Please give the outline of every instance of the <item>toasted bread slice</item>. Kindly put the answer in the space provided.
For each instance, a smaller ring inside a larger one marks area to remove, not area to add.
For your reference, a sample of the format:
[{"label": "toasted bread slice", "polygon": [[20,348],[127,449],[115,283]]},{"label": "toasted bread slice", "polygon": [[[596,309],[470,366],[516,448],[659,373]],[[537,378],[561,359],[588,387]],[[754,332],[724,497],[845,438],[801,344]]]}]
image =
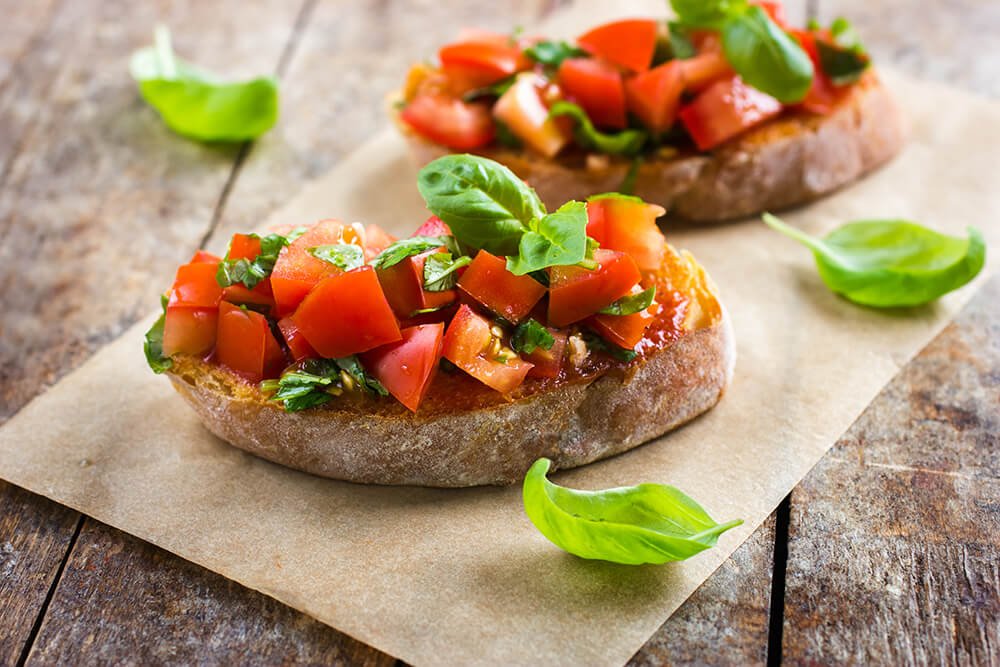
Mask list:
[{"label": "toasted bread slice", "polygon": [[455,487],[518,482],[538,457],[552,458],[555,468],[575,467],[632,449],[696,417],[716,404],[732,375],[735,351],[730,323],[705,273],[688,254],[669,253],[676,266],[669,288],[687,296],[679,335],[650,345],[632,362],[602,365],[601,370],[565,382],[528,384],[513,395],[505,397],[462,375],[444,380],[465,383],[434,395],[435,387],[416,415],[394,401],[357,395],[299,412],[287,412],[246,381],[221,366],[191,357],[176,357],[169,374],[175,387],[214,434],[240,448],[274,462],[322,476],[362,483]]},{"label": "toasted bread slice", "polygon": [[[889,160],[901,149],[906,136],[905,122],[892,96],[873,73],[867,74],[828,116],[789,112],[751,130],[709,153],[675,155],[646,158],[638,166],[633,193],[646,201],[663,206],[671,217],[694,222],[722,221],[807,203],[854,181]],[[578,155],[550,160],[525,150],[496,147],[476,152],[502,163],[528,182],[551,209],[570,199],[581,200],[594,194],[619,190],[625,180],[632,163],[627,159]],[[422,165],[448,152],[445,148],[416,135],[404,122],[397,123],[411,144],[416,161]]]}]

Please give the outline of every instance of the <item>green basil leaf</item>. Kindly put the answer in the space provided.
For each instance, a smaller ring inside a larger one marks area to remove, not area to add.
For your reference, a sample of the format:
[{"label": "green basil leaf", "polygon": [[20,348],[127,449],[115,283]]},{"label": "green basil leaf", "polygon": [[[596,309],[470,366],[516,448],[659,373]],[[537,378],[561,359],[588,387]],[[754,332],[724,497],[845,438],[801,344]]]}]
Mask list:
[{"label": "green basil leaf", "polygon": [[524,275],[547,267],[577,264],[586,258],[588,244],[586,230],[588,220],[585,202],[569,201],[556,211],[532,222],[529,231],[522,235],[516,255],[508,257],[507,270],[516,275]]},{"label": "green basil leaf", "polygon": [[[295,368],[285,372],[278,381],[266,380],[260,384],[261,391],[267,393],[275,392],[268,398],[273,401],[282,403],[286,411],[293,412],[317,406],[332,400],[333,396],[330,391],[338,392],[360,390],[374,395],[385,396],[389,393],[378,380],[367,374],[356,355],[337,359],[311,359],[303,361]],[[345,373],[350,379],[350,387],[346,386],[344,378]]]},{"label": "green basil leaf", "polygon": [[445,291],[454,287],[458,280],[457,270],[471,263],[472,259],[466,255],[453,259],[450,252],[434,253],[427,257],[424,265],[423,278],[425,290],[433,292]]},{"label": "green basil leaf", "polygon": [[270,276],[282,248],[289,243],[288,238],[280,235],[272,233],[262,237],[255,234],[248,235],[261,241],[261,253],[251,261],[245,258],[229,259],[228,254],[219,264],[216,275],[217,283],[222,287],[227,287],[240,283],[251,289]]},{"label": "green basil leaf", "polygon": [[335,362],[340,369],[348,374],[360,388],[369,393],[381,396],[387,396],[388,392],[384,386],[375,378],[366,372],[358,358],[353,356],[336,359]]},{"label": "green basil leaf", "polygon": [[614,134],[604,133],[597,130],[584,110],[579,105],[563,100],[554,103],[549,110],[549,117],[565,115],[570,116],[576,123],[574,134],[576,141],[584,148],[607,154],[622,155],[634,155],[641,151],[648,138],[648,134],[644,131],[635,129],[627,129]]},{"label": "green basil leaf", "polygon": [[711,27],[724,20],[729,13],[745,4],[745,0],[670,0],[670,5],[680,20],[684,23],[700,27]]},{"label": "green basil leaf", "polygon": [[605,340],[598,335],[590,331],[584,331],[582,334],[583,341],[589,350],[604,353],[619,361],[625,362],[629,362],[635,359],[638,355],[634,350],[626,349]]},{"label": "green basil leaf", "polygon": [[334,265],[345,271],[349,271],[360,267],[365,264],[365,254],[363,249],[358,245],[340,243],[309,248],[310,254],[319,259]]},{"label": "green basil leaf", "polygon": [[475,249],[484,249],[496,255],[510,255],[516,253],[521,238],[532,220],[539,219],[545,214],[545,208],[535,192],[506,167],[488,159],[470,155],[460,154],[441,157],[422,168],[418,177],[418,188],[429,210],[448,224],[458,242]]},{"label": "green basil leaf", "polygon": [[463,102],[472,102],[480,100],[484,98],[497,98],[504,94],[514,83],[517,75],[513,75],[491,85],[478,88],[468,91],[462,95]]},{"label": "green basil leaf", "polygon": [[527,48],[524,52],[527,57],[536,62],[554,68],[558,68],[566,58],[589,57],[589,53],[578,47],[563,41],[540,41]]},{"label": "green basil leaf", "polygon": [[167,299],[164,295],[161,299],[162,314],[145,334],[143,348],[147,363],[154,373],[160,374],[171,368],[173,362],[170,358],[164,355],[162,350]]},{"label": "green basil leaf", "polygon": [[689,35],[689,30],[681,23],[675,21],[671,21],[667,23],[669,34],[669,42],[670,52],[673,58],[680,59],[688,59],[697,55],[697,51],[692,42]]},{"label": "green basil leaf", "polygon": [[909,221],[899,220],[874,220],[849,223],[835,230],[822,239],[815,238],[769,214],[764,214],[763,219],[769,226],[798,241],[812,250],[821,277],[830,290],[860,304],[877,307],[905,307],[925,304],[970,282],[982,269],[985,263],[986,245],[981,233],[975,227],[969,227],[969,238],[950,237]]},{"label": "green basil leaf", "polygon": [[841,86],[856,82],[870,65],[870,59],[868,55],[860,50],[852,48],[846,48],[836,44],[830,44],[823,40],[817,38],[816,45],[821,67],[823,71],[835,85]]},{"label": "green basil leaf", "polygon": [[201,141],[243,141],[256,138],[271,128],[277,122],[279,107],[277,81],[272,77],[261,77],[243,82],[226,82],[175,57],[171,48],[169,32],[164,28],[157,28],[155,35],[155,46],[143,48],[133,54],[130,61],[130,72],[138,84],[143,98],[157,111],[168,126],[182,136]]},{"label": "green basil leaf", "polygon": [[551,460],[540,458],[532,465],[525,477],[522,491],[525,512],[537,529],[556,546],[579,557],[632,565],[649,563],[656,564],[684,560],[716,545],[720,535],[744,522],[736,520],[721,524],[713,520],[700,505],[675,487],[649,483],[597,491],[582,491],[559,486],[549,481],[546,476],[551,466]]},{"label": "green basil leaf", "polygon": [[651,306],[655,297],[656,290],[655,285],[641,292],[624,296],[597,312],[604,314],[618,316],[622,316],[634,314],[645,310]]},{"label": "green basil leaf", "polygon": [[838,17],[831,23],[830,32],[837,44],[844,48],[862,51],[864,50],[859,35],[853,26],[846,18]]},{"label": "green basil leaf", "polygon": [[511,346],[517,353],[530,354],[539,348],[549,350],[553,347],[555,340],[547,328],[535,320],[530,318],[517,326],[510,339]]},{"label": "green basil leaf", "polygon": [[785,103],[801,102],[809,91],[814,73],[812,61],[799,44],[786,33],[758,6],[751,6],[744,10],[733,14],[726,20],[722,33],[722,42],[726,59],[747,84]]},{"label": "green basil leaf", "polygon": [[398,240],[387,247],[371,261],[371,265],[377,269],[383,269],[388,268],[410,257],[448,244],[446,237],[436,237],[418,236]]}]

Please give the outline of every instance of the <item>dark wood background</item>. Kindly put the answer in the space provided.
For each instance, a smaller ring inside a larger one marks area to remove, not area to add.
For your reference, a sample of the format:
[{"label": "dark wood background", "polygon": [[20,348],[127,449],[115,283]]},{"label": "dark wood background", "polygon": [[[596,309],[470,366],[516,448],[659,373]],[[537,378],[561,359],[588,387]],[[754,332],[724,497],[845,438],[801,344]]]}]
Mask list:
[{"label": "dark wood background", "polygon": [[[0,373],[0,423],[148,311],[176,265],[203,244],[220,250],[232,231],[255,226],[310,179],[324,172],[387,122],[381,112],[383,94],[397,85],[406,64],[427,54],[464,24],[503,28],[532,23],[564,3],[547,0],[432,2],[421,0],[300,0],[218,1],[0,0]],[[985,286],[960,317],[904,369],[769,520],[636,654],[634,664],[875,663],[999,664],[1000,653],[1000,279]],[[392,664],[395,660],[257,593],[57,504],[0,481],[0,663],[301,663]],[[879,62],[995,97],[1000,96],[1000,4],[992,0],[821,0],[808,4],[791,0],[792,15],[851,16]],[[197,62],[237,76],[272,71],[282,77],[283,115],[279,127],[254,145],[206,148],[172,136],[141,101],[127,73],[127,54],[149,41],[156,22],[170,24],[179,53]]]}]

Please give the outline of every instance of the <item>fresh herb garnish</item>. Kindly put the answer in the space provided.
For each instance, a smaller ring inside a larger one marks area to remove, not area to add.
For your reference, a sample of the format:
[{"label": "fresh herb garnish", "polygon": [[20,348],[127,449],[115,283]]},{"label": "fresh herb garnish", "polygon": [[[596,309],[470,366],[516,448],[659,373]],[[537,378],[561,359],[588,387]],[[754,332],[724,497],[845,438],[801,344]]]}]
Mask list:
[{"label": "fresh herb garnish", "polygon": [[321,260],[325,261],[345,271],[349,271],[363,266],[365,262],[365,255],[362,247],[352,244],[341,244],[336,244],[320,246],[309,249],[310,254]]},{"label": "fresh herb garnish", "polygon": [[508,258],[507,269],[515,275],[524,275],[547,267],[563,265],[574,265],[586,259],[587,247],[586,225],[588,221],[585,202],[569,201],[554,212],[529,222],[529,229],[521,237],[517,255]]},{"label": "fresh herb garnish", "polygon": [[445,291],[454,287],[458,280],[457,270],[471,263],[471,258],[467,256],[461,256],[453,259],[452,252],[440,252],[428,256],[425,261],[423,273],[424,289],[433,292]]},{"label": "fresh herb garnish", "polygon": [[588,53],[582,49],[564,41],[540,41],[525,49],[525,55],[537,63],[556,69],[568,58],[589,57]]},{"label": "fresh herb garnish", "polygon": [[311,359],[304,361],[295,369],[286,372],[277,380],[268,380],[261,383],[261,390],[267,393],[274,392],[270,400],[282,402],[286,411],[295,412],[323,404],[331,400],[337,394],[357,388],[372,394],[383,396],[388,395],[386,389],[374,378],[366,373],[356,357],[352,356],[339,359]]},{"label": "fresh herb garnish", "polygon": [[514,83],[516,79],[516,75],[512,75],[493,84],[468,91],[462,95],[462,100],[467,103],[477,101],[486,98],[493,98],[502,96]]},{"label": "fresh herb garnish", "polygon": [[650,483],[597,491],[581,491],[555,485],[546,478],[551,465],[550,459],[537,459],[528,472],[523,482],[523,503],[526,514],[538,530],[556,546],[579,557],[634,565],[646,563],[658,564],[686,559],[716,545],[720,535],[744,522],[736,520],[721,524],[715,521],[692,499],[673,486]]},{"label": "fresh herb garnish", "polygon": [[798,241],[812,250],[821,278],[830,290],[860,304],[877,307],[904,307],[925,304],[970,282],[985,265],[986,246],[981,232],[970,226],[968,239],[944,235],[915,223],[902,220],[875,220],[849,223],[833,231],[822,239],[813,237],[769,214],[764,214],[763,221],[774,229]]},{"label": "fresh herb garnish", "polygon": [[689,31],[681,24],[675,21],[671,21],[667,23],[669,34],[669,44],[672,57],[678,59],[688,59],[697,55],[697,51],[692,42],[689,35]]},{"label": "fresh herb garnish", "polygon": [[130,61],[130,69],[144,99],[159,112],[165,123],[178,134],[200,141],[242,141],[256,138],[271,128],[277,120],[279,107],[277,81],[272,77],[261,77],[243,82],[223,82],[213,75],[175,57],[171,44],[169,31],[164,27],[158,27],[155,32],[154,46],[143,48],[133,54]]},{"label": "fresh herb garnish", "polygon": [[605,353],[618,361],[629,362],[635,359],[639,355],[633,350],[627,349],[608,342],[595,333],[588,331],[583,331],[582,336],[583,340],[588,349],[592,351]]},{"label": "fresh herb garnish", "polygon": [[566,115],[571,117],[576,123],[574,134],[577,143],[584,148],[607,154],[631,156],[639,153],[649,137],[645,131],[634,129],[628,129],[612,134],[602,132],[596,129],[586,112],[579,105],[563,100],[554,103],[550,108],[549,117]]},{"label": "fresh herb garnish", "polygon": [[371,265],[377,269],[383,269],[388,268],[408,258],[438,247],[449,245],[449,240],[445,237],[417,236],[398,240],[387,247],[371,261]]},{"label": "fresh herb garnish", "polygon": [[598,311],[599,313],[608,315],[621,316],[634,314],[648,309],[652,304],[655,297],[656,289],[654,285],[641,292],[624,296],[620,298],[608,306]]},{"label": "fresh herb garnish", "polygon": [[163,337],[164,333],[166,308],[168,299],[162,295],[161,300],[162,314],[145,334],[143,347],[147,363],[156,375],[162,373],[172,367],[172,360],[163,354]]},{"label": "fresh herb garnish", "polygon": [[261,253],[251,261],[245,258],[233,259],[225,258],[219,264],[216,275],[216,280],[220,286],[225,287],[240,283],[251,289],[270,276],[282,248],[289,244],[288,237],[273,233],[262,237],[255,234],[248,235],[261,241]]},{"label": "fresh herb garnish", "polygon": [[846,19],[838,18],[831,25],[830,32],[833,37],[833,44],[823,39],[816,39],[817,50],[822,70],[836,86],[845,85],[856,82],[870,65],[870,58],[861,43],[859,37],[852,26]]},{"label": "fresh herb garnish", "polygon": [[528,319],[517,326],[510,339],[511,346],[517,353],[530,354],[539,348],[550,350],[556,341],[548,329],[534,319]]}]

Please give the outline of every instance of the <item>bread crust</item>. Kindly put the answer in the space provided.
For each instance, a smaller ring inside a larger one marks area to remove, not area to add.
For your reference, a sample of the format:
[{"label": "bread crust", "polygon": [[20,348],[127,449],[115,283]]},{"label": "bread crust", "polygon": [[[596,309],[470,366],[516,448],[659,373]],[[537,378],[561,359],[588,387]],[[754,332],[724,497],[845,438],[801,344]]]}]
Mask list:
[{"label": "bread crust", "polygon": [[[804,204],[843,187],[888,161],[903,148],[907,126],[890,92],[883,86],[874,73],[869,73],[831,113],[825,116],[788,112],[705,154],[694,154],[644,160],[637,169],[634,193],[645,201],[663,206],[673,218],[694,222],[716,222]],[[496,147],[477,152],[506,165],[536,190],[546,206],[552,209],[571,199],[583,199],[594,194],[618,190],[625,179],[632,162],[621,158],[595,160],[589,167],[581,158],[549,160],[527,151]],[[448,152],[446,148],[429,142],[399,122],[417,162],[422,165]]]}]

